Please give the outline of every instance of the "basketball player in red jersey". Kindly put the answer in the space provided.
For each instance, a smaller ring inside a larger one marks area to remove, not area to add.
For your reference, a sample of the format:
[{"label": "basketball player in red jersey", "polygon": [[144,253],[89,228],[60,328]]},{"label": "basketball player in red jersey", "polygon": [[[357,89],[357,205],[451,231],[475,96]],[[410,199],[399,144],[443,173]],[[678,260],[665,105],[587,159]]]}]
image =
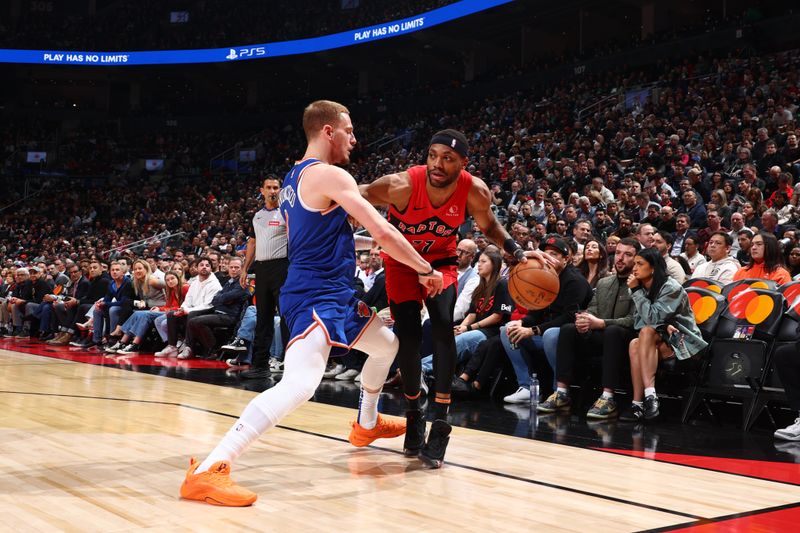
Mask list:
[{"label": "basketball player in red jersey", "polygon": [[[403,382],[404,393],[409,403],[404,450],[405,456],[418,456],[428,468],[438,468],[442,466],[451,428],[447,421],[451,389],[451,380],[455,371],[456,349],[453,327],[453,311],[457,293],[457,262],[456,255],[457,231],[469,211],[485,236],[518,261],[525,261],[525,255],[539,258],[547,264],[551,264],[550,258],[539,252],[524,252],[510,237],[491,211],[491,194],[485,183],[464,170],[468,161],[468,142],[463,133],[449,128],[438,132],[431,138],[426,165],[414,166],[403,172],[383,176],[370,184],[360,186],[362,196],[374,205],[389,206],[388,219],[432,266],[443,274],[443,293],[430,298],[418,287],[417,272],[388,257],[384,259],[387,294],[395,323],[394,331],[400,342],[398,356]],[[420,344],[422,336],[420,313],[423,300],[428,310],[432,329],[435,385],[434,418],[428,438],[425,443],[425,419],[420,409]]]}]

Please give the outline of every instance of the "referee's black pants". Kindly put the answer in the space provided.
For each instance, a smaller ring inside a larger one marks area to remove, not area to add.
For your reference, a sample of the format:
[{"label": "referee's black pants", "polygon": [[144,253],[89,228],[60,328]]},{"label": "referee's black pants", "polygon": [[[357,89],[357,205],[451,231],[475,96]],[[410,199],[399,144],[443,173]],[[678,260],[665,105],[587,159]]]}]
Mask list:
[{"label": "referee's black pants", "polygon": [[[279,296],[280,290],[286,279],[288,271],[288,259],[282,258],[265,261],[255,261],[253,269],[255,276],[255,287],[256,309],[257,313],[252,364],[255,369],[268,369],[269,351],[274,335],[274,316],[278,307]],[[282,341],[284,352],[289,339],[289,332],[285,321],[282,317],[280,322]]]}]

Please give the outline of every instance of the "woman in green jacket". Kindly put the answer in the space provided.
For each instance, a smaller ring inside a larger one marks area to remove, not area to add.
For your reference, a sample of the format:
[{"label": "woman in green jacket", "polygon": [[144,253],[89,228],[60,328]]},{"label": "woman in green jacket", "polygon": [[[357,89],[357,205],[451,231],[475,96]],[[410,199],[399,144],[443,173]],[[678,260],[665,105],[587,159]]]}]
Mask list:
[{"label": "woman in green jacket", "polygon": [[707,346],[695,322],[695,318],[687,295],[681,285],[667,275],[665,260],[654,247],[639,251],[635,259],[633,270],[627,281],[634,307],[634,327],[638,332],[638,338],[631,341],[629,351],[633,392],[633,403],[630,410],[621,416],[621,420],[638,421],[655,419],[659,414],[659,404],[655,389],[655,377],[659,361],[675,357],[680,360],[688,359],[701,351]]}]

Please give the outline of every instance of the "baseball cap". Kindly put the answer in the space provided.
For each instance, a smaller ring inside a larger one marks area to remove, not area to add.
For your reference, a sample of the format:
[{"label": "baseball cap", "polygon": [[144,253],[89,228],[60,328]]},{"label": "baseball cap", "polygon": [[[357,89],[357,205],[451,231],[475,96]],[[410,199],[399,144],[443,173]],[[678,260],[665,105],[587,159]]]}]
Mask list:
[{"label": "baseball cap", "polygon": [[568,256],[570,251],[569,247],[565,241],[561,238],[552,235],[544,238],[540,245],[540,249],[543,251],[548,248],[552,248],[556,250],[564,256]]}]

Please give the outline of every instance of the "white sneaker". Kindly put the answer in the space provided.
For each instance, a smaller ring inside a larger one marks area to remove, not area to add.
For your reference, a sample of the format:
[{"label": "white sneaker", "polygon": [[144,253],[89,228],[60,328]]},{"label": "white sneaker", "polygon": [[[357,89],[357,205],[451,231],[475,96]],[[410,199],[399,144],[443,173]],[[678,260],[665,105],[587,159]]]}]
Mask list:
[{"label": "white sneaker", "polygon": [[185,341],[182,339],[177,342],[176,348],[180,351],[185,347]]},{"label": "white sneaker", "polygon": [[269,362],[270,373],[274,375],[278,374],[282,374],[284,371],[284,362],[277,359],[273,357],[270,357]]},{"label": "white sneaker", "polygon": [[519,387],[517,391],[510,395],[504,397],[503,400],[505,403],[514,404],[530,403],[531,396],[528,388],[523,387]]},{"label": "white sneaker", "polygon": [[178,350],[176,346],[167,345],[165,348],[155,353],[153,357],[174,357],[178,354]]},{"label": "white sneaker", "polygon": [[335,378],[339,374],[345,371],[343,364],[337,364],[328,370],[327,369],[323,375],[323,378],[328,379]]},{"label": "white sneaker", "polygon": [[193,353],[191,348],[187,346],[184,345],[184,346],[177,355],[177,358],[181,360],[185,360],[190,359],[193,357]]},{"label": "white sneaker", "polygon": [[113,345],[107,346],[104,350],[104,352],[110,354],[115,354],[117,351],[122,349],[125,345],[125,344],[120,341],[118,341],[112,346]]},{"label": "white sneaker", "polygon": [[355,369],[349,369],[335,376],[335,379],[341,381],[352,381],[355,377],[359,375],[359,372]]},{"label": "white sneaker", "polygon": [[782,429],[778,429],[774,434],[775,438],[783,440],[794,441],[800,441],[800,417],[798,417],[793,424],[787,427]]},{"label": "white sneaker", "polygon": [[359,383],[361,382],[361,373],[359,372],[357,376],[354,378],[354,382]]}]

